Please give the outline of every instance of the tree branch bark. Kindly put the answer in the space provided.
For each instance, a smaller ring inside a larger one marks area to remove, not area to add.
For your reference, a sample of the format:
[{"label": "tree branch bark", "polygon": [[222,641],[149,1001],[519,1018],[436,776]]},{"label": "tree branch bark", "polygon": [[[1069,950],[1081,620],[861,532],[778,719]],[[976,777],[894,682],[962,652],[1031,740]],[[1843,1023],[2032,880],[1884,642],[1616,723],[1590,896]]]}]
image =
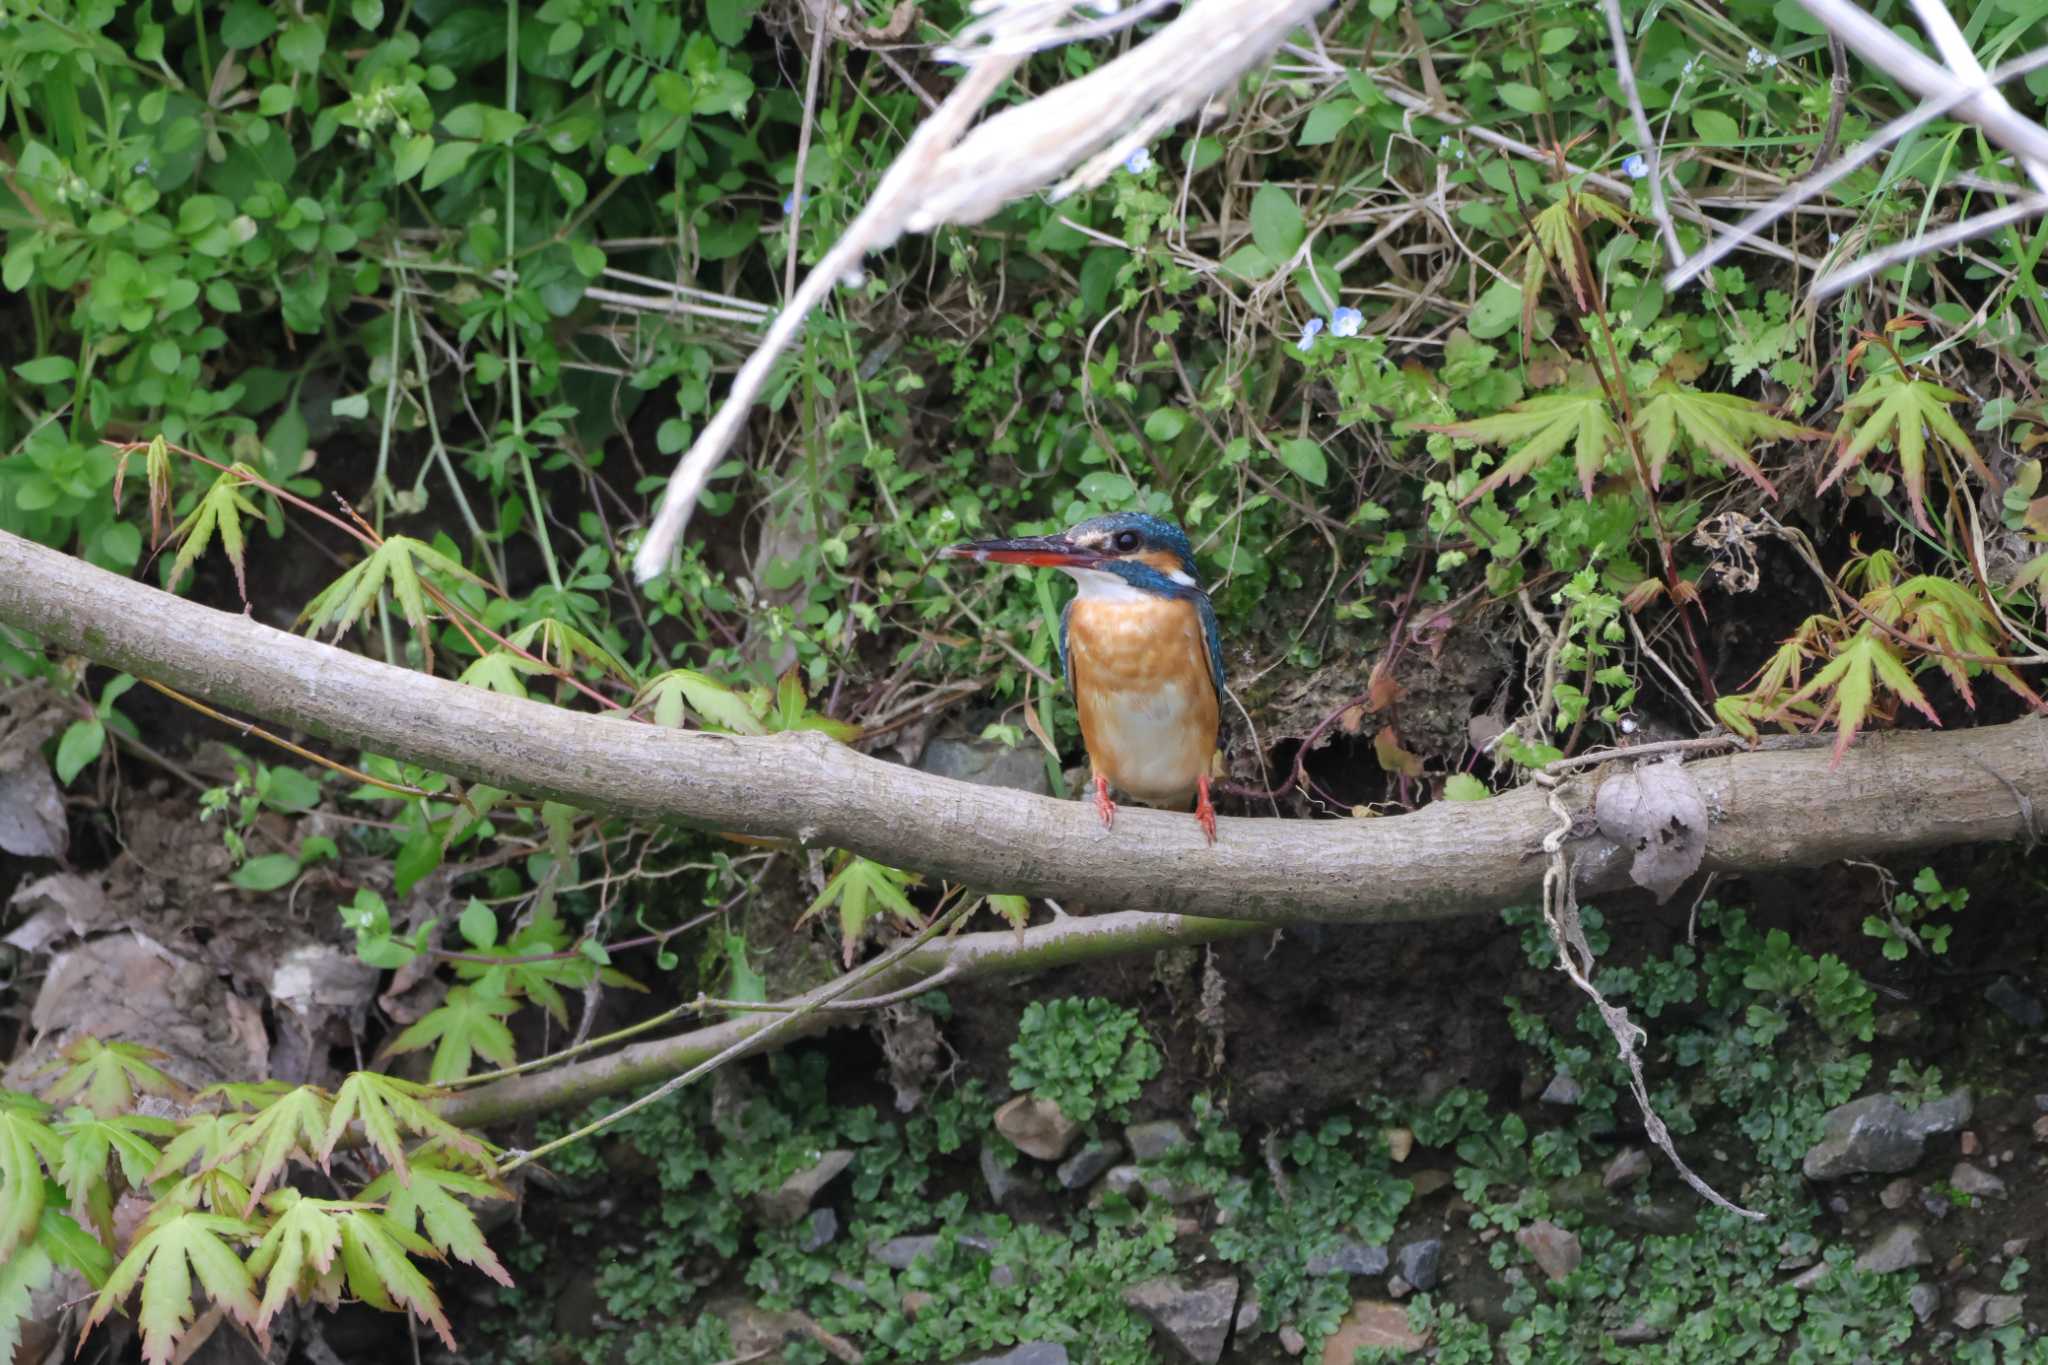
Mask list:
[{"label": "tree branch bark", "polygon": [[[839,848],[983,889],[1046,897],[1101,910],[1164,911],[1243,921],[1399,921],[1487,911],[1536,893],[1545,863],[1538,846],[1556,822],[1541,791],[1526,788],[1480,802],[1440,802],[1410,815],[1343,821],[1222,819],[1213,849],[1188,816],[1126,807],[1108,832],[1084,804],[959,783],[870,758],[811,733],[749,738],[669,730],[502,696],[387,665],[195,604],[0,532],[0,620],[55,646],[262,718],[454,775],[623,817],[683,821],[711,828]],[[1715,817],[1704,870],[1772,870],[2032,834],[2031,807],[2048,801],[2048,724],[2033,720],[1956,732],[1873,734],[1831,768],[1826,749],[1746,753],[1686,765]],[[1628,884],[1622,851],[1596,837],[1575,845],[1583,894]],[[1589,805],[1598,772],[1566,782],[1564,800],[1575,811]]]}]

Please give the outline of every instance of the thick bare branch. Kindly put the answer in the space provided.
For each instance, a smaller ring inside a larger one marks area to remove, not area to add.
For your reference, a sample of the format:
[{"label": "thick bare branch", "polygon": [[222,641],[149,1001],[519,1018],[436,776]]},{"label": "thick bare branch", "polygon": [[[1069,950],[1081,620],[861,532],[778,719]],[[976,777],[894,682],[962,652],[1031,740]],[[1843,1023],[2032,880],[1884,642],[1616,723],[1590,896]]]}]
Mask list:
[{"label": "thick bare branch", "polygon": [[[31,632],[50,645],[199,695],[216,704],[455,775],[631,818],[665,819],[846,849],[976,887],[1058,899],[1102,910],[1159,910],[1240,920],[1411,921],[1493,909],[1536,892],[1542,877],[1541,839],[1554,823],[1541,792],[1525,790],[1478,802],[1440,802],[1412,815],[1344,821],[1223,820],[1213,849],[1186,815],[1127,808],[1108,832],[1084,805],[951,781],[874,759],[810,733],[756,739],[669,730],[522,701],[386,665],[171,596],[0,532],[0,623]],[[2031,807],[2048,805],[2048,726],[2034,720],[1962,732],[1872,735],[1832,768],[1825,750],[1770,750],[1688,765],[1716,817],[1705,870],[1782,868],[2029,834]],[[1621,858],[1591,839],[1578,852],[1585,892],[1626,884]],[[1600,775],[1573,779],[1565,799],[1582,809]]]}]

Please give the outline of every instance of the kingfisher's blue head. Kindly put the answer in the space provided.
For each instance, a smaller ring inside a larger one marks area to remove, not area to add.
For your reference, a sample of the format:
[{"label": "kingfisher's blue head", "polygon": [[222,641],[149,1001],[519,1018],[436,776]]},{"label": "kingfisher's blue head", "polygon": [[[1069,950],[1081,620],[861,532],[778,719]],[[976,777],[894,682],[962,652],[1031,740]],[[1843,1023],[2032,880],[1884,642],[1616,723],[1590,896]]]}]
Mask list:
[{"label": "kingfisher's blue head", "polygon": [[949,546],[939,552],[941,557],[1061,568],[1073,576],[1085,595],[1110,596],[1132,591],[1159,596],[1184,597],[1201,595],[1191,545],[1179,525],[1149,514],[1125,512],[1090,518],[1056,535],[980,541]]}]

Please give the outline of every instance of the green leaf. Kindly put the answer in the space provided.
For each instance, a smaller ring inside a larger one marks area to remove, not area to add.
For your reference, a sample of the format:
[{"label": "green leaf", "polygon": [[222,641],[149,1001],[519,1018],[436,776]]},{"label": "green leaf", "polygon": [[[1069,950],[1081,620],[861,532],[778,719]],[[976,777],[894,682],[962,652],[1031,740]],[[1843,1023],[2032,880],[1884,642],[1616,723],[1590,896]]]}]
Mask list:
[{"label": "green leaf", "polygon": [[267,39],[277,30],[279,23],[275,9],[259,0],[231,0],[221,20],[219,34],[223,46],[232,51],[242,51],[253,47]]},{"label": "green leaf", "polygon": [[64,732],[59,742],[53,767],[60,785],[69,785],[79,772],[98,758],[104,748],[105,726],[98,717],[73,722]]},{"label": "green leaf", "polygon": [[69,382],[75,377],[77,370],[76,362],[70,356],[51,356],[40,357],[14,366],[15,373],[26,382],[40,384],[51,384]]},{"label": "green leaf", "polygon": [[438,868],[444,855],[443,837],[432,828],[412,834],[403,845],[394,860],[395,893],[402,898],[422,879]]},{"label": "green leaf", "polygon": [[799,923],[836,906],[839,912],[843,959],[849,970],[856,956],[861,933],[872,916],[887,910],[914,925],[922,925],[922,918],[904,895],[905,889],[918,884],[918,876],[856,856],[850,856],[842,869],[827,884],[824,890],[799,917]]},{"label": "green leaf", "polygon": [[301,863],[295,855],[278,853],[259,856],[249,860],[231,874],[229,881],[240,889],[256,892],[266,892],[278,889],[290,883],[299,873]]},{"label": "green leaf", "polygon": [[1311,109],[1298,138],[1298,146],[1318,146],[1330,143],[1355,119],[1362,107],[1356,100],[1341,97],[1319,104]]},{"label": "green leaf", "polygon": [[326,30],[320,22],[306,21],[295,24],[284,32],[276,44],[276,54],[287,65],[305,73],[315,73],[326,50]]},{"label": "green leaf", "polygon": [[1326,486],[1328,474],[1327,457],[1318,442],[1308,438],[1293,438],[1281,443],[1277,449],[1277,456],[1288,469],[1307,482],[1318,487]]},{"label": "green leaf", "polygon": [[342,1261],[350,1291],[358,1298],[387,1312],[402,1307],[433,1328],[451,1354],[458,1350],[450,1325],[432,1286],[408,1257],[414,1255],[433,1257],[433,1247],[375,1210],[358,1208],[339,1214],[342,1233]]},{"label": "green leaf", "polygon": [[1509,107],[1525,114],[1539,113],[1548,107],[1548,102],[1542,92],[1528,84],[1517,82],[1503,82],[1494,88],[1501,101]]},{"label": "green leaf", "polygon": [[96,1114],[107,1117],[133,1109],[137,1093],[169,1098],[184,1098],[185,1088],[153,1065],[166,1054],[141,1044],[122,1041],[104,1042],[88,1035],[69,1043],[57,1059],[36,1074],[63,1073],[45,1092],[48,1099],[56,1104],[78,1097]]},{"label": "green leaf", "polygon": [[1710,109],[1695,109],[1691,115],[1691,122],[1695,133],[1701,142],[1711,146],[1730,147],[1739,145],[1742,141],[1740,126],[1735,119],[1724,113]]},{"label": "green leaf", "polygon": [[428,132],[395,138],[392,165],[393,183],[401,184],[422,172],[427,165],[435,148],[435,139]]},{"label": "green leaf", "polygon": [[1445,799],[1455,801],[1475,801],[1489,799],[1492,793],[1487,784],[1471,774],[1460,772],[1452,775],[1446,779],[1443,794]]},{"label": "green leaf", "polygon": [[1169,442],[1177,438],[1186,428],[1189,420],[1187,414],[1179,408],[1163,406],[1154,410],[1146,419],[1144,429],[1146,436],[1156,442]]},{"label": "green leaf", "polygon": [[458,919],[458,929],[465,940],[473,947],[481,951],[496,947],[498,931],[497,917],[491,907],[478,898],[472,897]]},{"label": "green leaf", "polygon": [[336,1214],[369,1207],[365,1204],[304,1197],[290,1188],[279,1190],[270,1202],[277,1216],[247,1262],[252,1276],[265,1276],[265,1287],[257,1319],[257,1331],[265,1332],[276,1313],[294,1298],[334,1300],[338,1295],[333,1273],[341,1242],[341,1227]]},{"label": "green leaf", "polygon": [[1291,193],[1280,186],[1268,184],[1261,187],[1254,195],[1250,210],[1250,219],[1253,241],[1268,262],[1276,265],[1286,262],[1300,247],[1306,234],[1301,213]]},{"label": "green leaf", "polygon": [[1502,336],[1516,326],[1523,314],[1523,289],[1512,281],[1496,280],[1478,299],[1468,314],[1466,322],[1467,329],[1474,338],[1484,340]]},{"label": "green leaf", "polygon": [[421,177],[421,190],[434,189],[463,170],[480,145],[473,141],[455,140],[437,143],[427,158]]}]

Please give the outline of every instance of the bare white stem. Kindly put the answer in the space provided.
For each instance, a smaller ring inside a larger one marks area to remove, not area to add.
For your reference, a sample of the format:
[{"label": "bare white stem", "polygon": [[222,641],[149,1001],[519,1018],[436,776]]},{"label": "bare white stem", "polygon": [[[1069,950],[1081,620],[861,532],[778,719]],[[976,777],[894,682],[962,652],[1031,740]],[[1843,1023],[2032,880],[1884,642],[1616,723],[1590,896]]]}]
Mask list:
[{"label": "bare white stem", "polygon": [[1652,213],[1658,224],[1674,266],[1683,262],[1685,254],[1663,192],[1659,141],[1652,130],[1637,87],[1632,59],[1618,0],[1603,0],[1619,83],[1629,105],[1642,155],[1647,166]]}]

